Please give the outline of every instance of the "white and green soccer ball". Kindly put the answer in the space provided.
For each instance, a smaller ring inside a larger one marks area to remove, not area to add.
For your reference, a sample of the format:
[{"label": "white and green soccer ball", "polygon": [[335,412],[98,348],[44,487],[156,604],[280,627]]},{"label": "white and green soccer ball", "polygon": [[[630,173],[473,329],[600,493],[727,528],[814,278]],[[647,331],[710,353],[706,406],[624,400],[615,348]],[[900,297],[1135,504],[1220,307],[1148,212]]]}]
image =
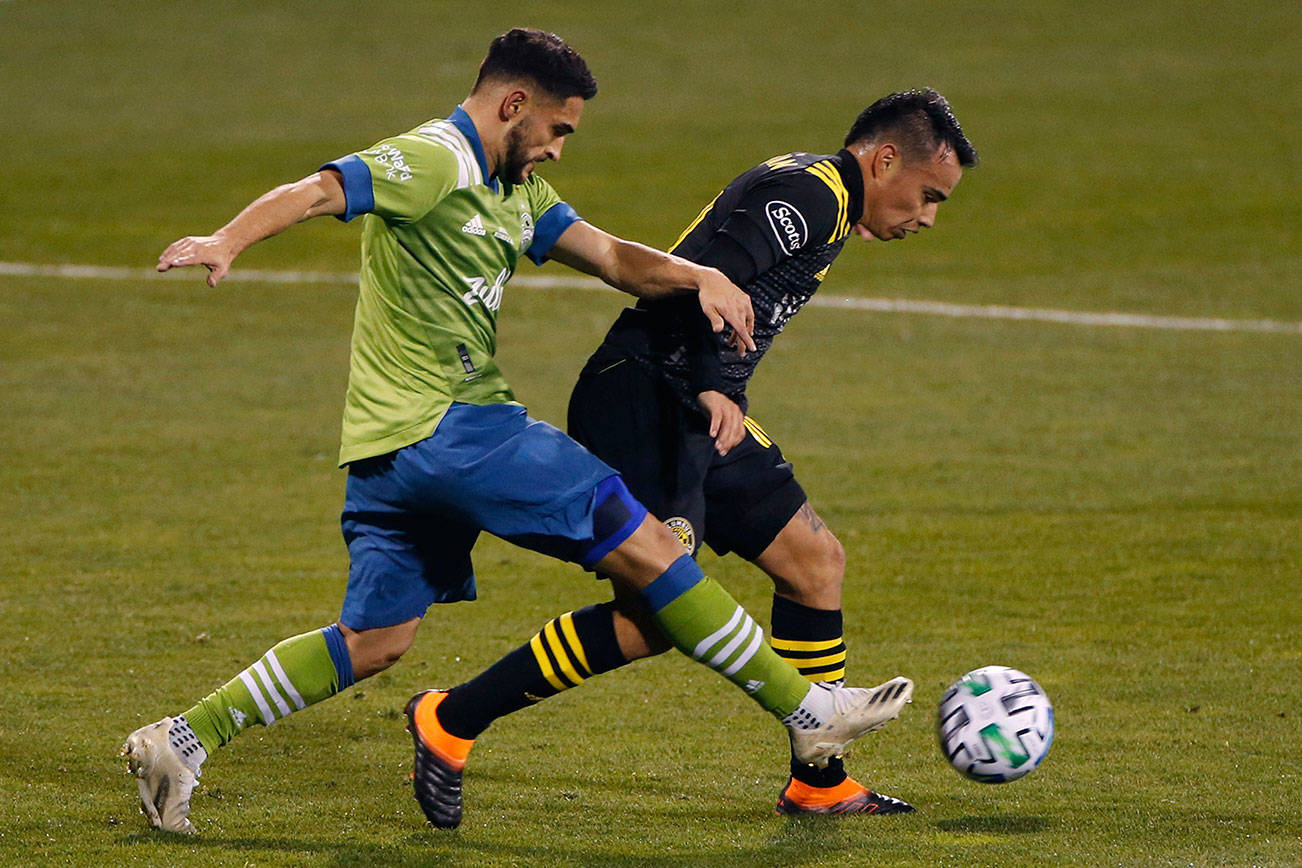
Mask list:
[{"label": "white and green soccer ball", "polygon": [[953,767],[966,778],[985,783],[1004,783],[1023,777],[1037,767],[1049,750],[1054,734],[1054,710],[1044,690],[1025,673],[1003,666],[987,666],[966,673],[946,691],[939,704],[938,733],[940,748]]}]

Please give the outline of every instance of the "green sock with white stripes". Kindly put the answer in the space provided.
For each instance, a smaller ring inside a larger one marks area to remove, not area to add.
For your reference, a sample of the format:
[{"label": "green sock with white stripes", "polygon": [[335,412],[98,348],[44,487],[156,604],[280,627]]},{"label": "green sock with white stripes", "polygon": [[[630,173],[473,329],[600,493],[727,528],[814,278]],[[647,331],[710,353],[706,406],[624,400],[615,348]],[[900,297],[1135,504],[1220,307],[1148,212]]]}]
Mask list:
[{"label": "green sock with white stripes", "polygon": [[343,637],[337,624],[283,640],[237,676],[184,712],[184,717],[208,754],[230,741],[246,727],[255,724],[269,725],[279,719],[329,697],[353,684],[352,666]]},{"label": "green sock with white stripes", "polygon": [[690,556],[685,555],[642,592],[653,610],[657,624],[680,651],[715,670],[738,686],[769,712],[780,718],[785,718],[795,712],[810,691],[811,684],[795,668],[778,656],[764,640],[763,631],[726,590],[702,574]]}]

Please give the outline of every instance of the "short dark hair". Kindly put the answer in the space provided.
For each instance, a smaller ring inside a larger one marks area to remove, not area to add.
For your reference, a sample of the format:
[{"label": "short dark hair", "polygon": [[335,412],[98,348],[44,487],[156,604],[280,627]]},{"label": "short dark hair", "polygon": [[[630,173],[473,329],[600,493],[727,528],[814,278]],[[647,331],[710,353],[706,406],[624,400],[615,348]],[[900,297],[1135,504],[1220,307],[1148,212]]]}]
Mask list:
[{"label": "short dark hair", "polygon": [[887,135],[899,146],[905,159],[916,160],[929,157],[946,145],[953,150],[961,166],[974,166],[979,159],[976,150],[965,136],[946,99],[934,90],[929,88],[891,94],[876,101],[860,114],[850,129],[845,141],[846,148],[857,142],[877,140]]},{"label": "short dark hair", "polygon": [[530,28],[514,28],[492,40],[487,56],[481,64],[474,90],[487,80],[526,79],[536,84],[553,97],[564,100],[577,95],[588,101],[597,94],[597,85],[583,58],[561,38],[552,33]]}]

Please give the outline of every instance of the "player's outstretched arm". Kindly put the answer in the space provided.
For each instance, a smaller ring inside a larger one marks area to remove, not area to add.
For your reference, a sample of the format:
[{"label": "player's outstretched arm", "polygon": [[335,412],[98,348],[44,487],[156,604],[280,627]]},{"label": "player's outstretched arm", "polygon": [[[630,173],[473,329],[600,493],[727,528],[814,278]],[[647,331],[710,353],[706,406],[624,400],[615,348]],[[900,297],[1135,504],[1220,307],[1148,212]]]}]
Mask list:
[{"label": "player's outstretched arm", "polygon": [[643,245],[616,237],[584,222],[575,222],[561,235],[547,255],[575,269],[598,277],[611,286],[641,298],[655,298],[693,292],[697,293],[700,305],[715,332],[722,332],[726,324],[733,329],[735,342],[739,352],[756,349],[753,337],[754,315],[749,296],[718,271]]},{"label": "player's outstretched arm", "polygon": [[210,236],[188,236],[173,243],[163,252],[156,267],[157,271],[164,272],[174,267],[202,265],[209,269],[207,284],[215,287],[228,271],[232,262],[244,249],[261,240],[276,234],[294,224],[317,216],[343,214],[347,206],[340,174],[328,168],[296,182],[277,187],[255,200],[226,225]]}]

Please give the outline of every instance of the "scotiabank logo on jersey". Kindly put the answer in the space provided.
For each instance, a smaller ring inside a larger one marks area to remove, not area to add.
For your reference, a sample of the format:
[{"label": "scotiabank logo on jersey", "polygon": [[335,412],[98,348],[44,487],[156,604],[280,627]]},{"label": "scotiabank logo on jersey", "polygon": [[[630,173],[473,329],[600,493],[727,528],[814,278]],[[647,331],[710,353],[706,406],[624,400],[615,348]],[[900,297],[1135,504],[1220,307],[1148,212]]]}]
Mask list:
[{"label": "scotiabank logo on jersey", "polygon": [[793,254],[806,244],[808,236],[807,225],[801,213],[793,206],[781,200],[774,200],[765,205],[765,212],[771,227],[777,238],[782,249],[789,254]]}]

